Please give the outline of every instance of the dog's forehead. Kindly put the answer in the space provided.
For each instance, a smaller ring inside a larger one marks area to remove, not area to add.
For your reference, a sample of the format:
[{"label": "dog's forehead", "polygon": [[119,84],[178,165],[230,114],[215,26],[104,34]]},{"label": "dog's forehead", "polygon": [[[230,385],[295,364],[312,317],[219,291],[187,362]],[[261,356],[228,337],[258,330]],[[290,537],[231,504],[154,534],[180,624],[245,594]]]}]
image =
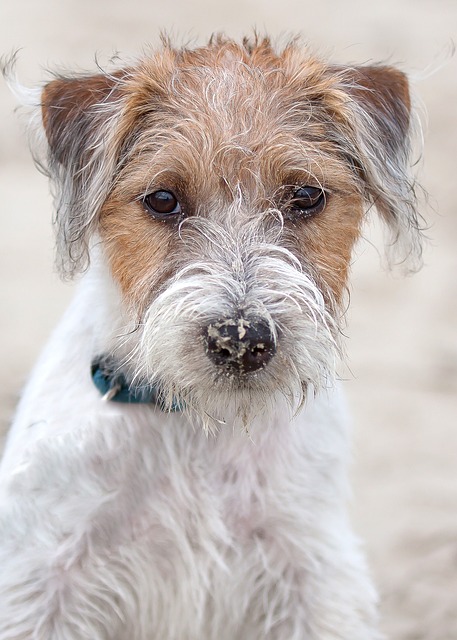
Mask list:
[{"label": "dog's forehead", "polygon": [[326,65],[308,54],[292,49],[275,55],[271,47],[249,50],[231,43],[220,47],[180,52],[165,52],[143,62],[141,68],[132,76],[129,111],[137,114],[132,157],[141,159],[159,169],[176,166],[179,174],[184,175],[189,167],[197,168],[198,163],[208,163],[229,181],[239,181],[240,171],[246,169],[246,175],[253,171],[266,175],[281,174],[280,182],[298,168],[315,173],[326,157],[326,171],[331,173],[333,161],[341,173],[341,164],[329,142],[329,127],[335,126],[329,114],[329,105],[335,102],[336,80]]},{"label": "dog's forehead", "polygon": [[304,51],[294,48],[287,48],[277,55],[271,46],[260,46],[249,50],[232,42],[216,46],[184,51],[166,50],[144,60],[138,69],[131,74],[129,108],[141,118],[146,113],[156,115],[158,119],[175,127],[182,123],[187,127],[193,123],[205,123],[209,130],[227,135],[247,136],[267,126],[273,134],[277,129],[295,135],[306,120],[316,122],[330,106],[334,112],[336,107],[338,79],[326,64]]}]

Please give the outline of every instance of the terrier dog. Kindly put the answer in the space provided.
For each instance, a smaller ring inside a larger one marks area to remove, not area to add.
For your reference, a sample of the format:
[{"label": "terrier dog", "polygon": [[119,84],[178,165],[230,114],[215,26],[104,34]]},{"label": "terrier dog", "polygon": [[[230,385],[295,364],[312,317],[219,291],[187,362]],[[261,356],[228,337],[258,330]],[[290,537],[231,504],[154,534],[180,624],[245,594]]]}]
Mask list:
[{"label": "terrier dog", "polygon": [[345,406],[336,380],[351,253],[368,209],[374,204],[406,256],[420,257],[420,235],[412,181],[408,176],[411,120],[408,84],[402,72],[386,66],[345,67],[322,62],[295,41],[278,51],[262,37],[237,43],[220,35],[199,49],[176,49],[166,40],[161,50],[111,73],[56,77],[45,86],[40,99],[48,171],[56,187],[58,253],[63,274],[84,273],[76,298],[46,348],[26,388],[8,438],[0,473],[0,640],[373,640],[378,638],[375,592],[345,512],[348,447]]}]

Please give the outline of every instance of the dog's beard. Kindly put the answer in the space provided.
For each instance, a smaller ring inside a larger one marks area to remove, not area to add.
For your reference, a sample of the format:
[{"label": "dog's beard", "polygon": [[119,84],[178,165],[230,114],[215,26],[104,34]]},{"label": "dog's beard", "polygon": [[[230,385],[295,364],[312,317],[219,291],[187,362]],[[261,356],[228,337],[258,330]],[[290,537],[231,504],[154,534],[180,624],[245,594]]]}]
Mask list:
[{"label": "dog's beard", "polygon": [[[289,250],[253,237],[248,241],[235,243],[211,242],[213,257],[203,262],[196,259],[181,267],[149,305],[140,328],[140,339],[129,359],[133,372],[134,383],[159,385],[165,406],[171,407],[177,400],[192,414],[199,417],[207,428],[223,423],[230,417],[237,416],[244,425],[248,425],[259,415],[272,409],[280,393],[286,398],[292,411],[298,410],[309,392],[314,393],[330,384],[334,376],[339,351],[337,322],[327,308],[322,292]],[[268,325],[276,347],[276,353],[265,367],[251,373],[243,374],[215,364],[207,355],[206,332],[207,326],[219,318],[232,318],[239,314],[246,318],[260,319]],[[211,255],[207,243],[203,256]]]}]

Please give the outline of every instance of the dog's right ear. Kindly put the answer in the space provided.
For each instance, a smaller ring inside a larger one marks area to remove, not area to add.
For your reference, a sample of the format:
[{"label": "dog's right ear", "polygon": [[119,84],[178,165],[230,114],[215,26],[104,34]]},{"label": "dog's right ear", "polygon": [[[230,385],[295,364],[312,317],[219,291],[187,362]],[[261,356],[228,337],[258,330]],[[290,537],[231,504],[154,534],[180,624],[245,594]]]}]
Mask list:
[{"label": "dog's right ear", "polygon": [[112,75],[104,74],[69,77],[58,77],[44,87],[41,98],[42,120],[48,144],[48,154],[47,169],[55,184],[58,262],[62,272],[71,276],[89,265],[89,241],[97,226],[99,211],[112,184],[122,138],[120,123],[123,100],[122,83],[125,73],[118,72]]},{"label": "dog's right ear", "polygon": [[113,76],[99,74],[97,75],[68,78],[63,77],[55,79],[46,85],[42,93],[41,107],[43,124],[51,153],[57,161],[68,168],[77,169],[86,162],[94,147],[94,138],[97,138],[97,131],[100,125],[100,121],[103,117],[103,105],[109,105],[110,101],[115,100],[114,92],[117,84]]}]

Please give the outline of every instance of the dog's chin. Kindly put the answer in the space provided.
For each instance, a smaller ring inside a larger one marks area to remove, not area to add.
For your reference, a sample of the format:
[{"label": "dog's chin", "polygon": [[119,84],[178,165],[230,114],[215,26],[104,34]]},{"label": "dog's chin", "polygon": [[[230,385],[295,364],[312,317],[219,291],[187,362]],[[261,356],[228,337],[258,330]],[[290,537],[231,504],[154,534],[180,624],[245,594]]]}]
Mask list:
[{"label": "dog's chin", "polygon": [[314,386],[309,380],[303,381],[290,375],[279,380],[274,371],[268,367],[254,373],[244,374],[228,369],[217,369],[208,375],[199,378],[197,373],[191,385],[183,387],[177,382],[163,386],[163,395],[165,408],[172,411],[177,405],[189,416],[194,424],[200,424],[207,432],[216,432],[227,425],[239,427],[248,431],[254,423],[267,424],[272,415],[278,412],[278,406],[292,416],[300,409]]}]

